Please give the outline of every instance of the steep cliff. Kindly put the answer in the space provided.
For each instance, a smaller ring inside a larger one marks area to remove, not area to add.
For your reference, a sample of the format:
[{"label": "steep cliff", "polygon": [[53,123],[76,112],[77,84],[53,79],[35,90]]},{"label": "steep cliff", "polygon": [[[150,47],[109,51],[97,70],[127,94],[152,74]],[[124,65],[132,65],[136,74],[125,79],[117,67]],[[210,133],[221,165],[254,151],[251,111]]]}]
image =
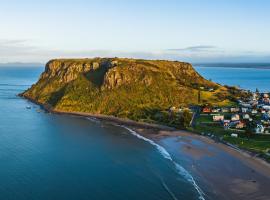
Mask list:
[{"label": "steep cliff", "polygon": [[[229,103],[230,95],[226,88],[205,79],[197,73],[189,63],[158,60],[142,60],[119,58],[94,58],[92,59],[66,59],[52,60],[47,63],[45,69],[38,82],[22,94],[24,97],[29,98],[43,104],[50,104],[54,110],[73,111],[88,112],[96,114],[104,114],[135,119],[140,119],[153,118],[154,113],[167,109],[171,106],[185,106],[191,104],[205,103],[224,104]],[[198,88],[204,88],[200,98],[202,102],[198,102]],[[210,88],[214,88],[214,92],[206,91]]]}]

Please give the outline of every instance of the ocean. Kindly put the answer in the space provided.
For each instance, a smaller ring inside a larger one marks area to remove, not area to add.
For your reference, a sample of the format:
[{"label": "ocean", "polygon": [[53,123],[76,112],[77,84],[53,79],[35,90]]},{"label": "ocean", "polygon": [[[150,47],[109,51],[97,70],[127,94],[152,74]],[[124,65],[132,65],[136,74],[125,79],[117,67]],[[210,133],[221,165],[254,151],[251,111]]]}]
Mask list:
[{"label": "ocean", "polygon": [[204,77],[211,80],[224,85],[237,86],[243,89],[254,91],[258,88],[262,92],[270,92],[270,64],[263,64],[249,63],[247,64],[195,64],[194,66],[197,71]]},{"label": "ocean", "polygon": [[[87,200],[98,200],[102,199],[129,200],[145,199],[149,200],[186,199],[203,199],[201,190],[194,177],[181,165],[181,161],[175,162],[173,157],[162,147],[153,141],[138,135],[133,131],[126,128],[92,119],[46,113],[38,106],[16,95],[20,93],[36,82],[43,68],[39,67],[12,67],[0,67],[0,195],[0,199],[11,200]],[[32,109],[27,109],[28,105]]]},{"label": "ocean", "polygon": [[[164,148],[157,143],[141,136],[130,129],[97,120],[63,115],[58,115],[47,113],[38,106],[16,95],[20,93],[36,82],[43,69],[42,67],[10,67],[0,67],[0,194],[0,199],[15,200],[63,200],[87,200],[98,200],[103,199],[128,200],[146,199],[144,200],[210,199],[211,197],[203,194],[208,194],[207,189],[198,178],[189,171],[190,163],[185,162],[185,158],[176,157],[173,151]],[[270,69],[208,67],[199,65],[194,68],[206,78],[224,84],[239,85],[243,88],[253,90],[257,88],[261,90],[268,90],[268,85],[270,78]],[[28,105],[32,109],[27,109]]]}]

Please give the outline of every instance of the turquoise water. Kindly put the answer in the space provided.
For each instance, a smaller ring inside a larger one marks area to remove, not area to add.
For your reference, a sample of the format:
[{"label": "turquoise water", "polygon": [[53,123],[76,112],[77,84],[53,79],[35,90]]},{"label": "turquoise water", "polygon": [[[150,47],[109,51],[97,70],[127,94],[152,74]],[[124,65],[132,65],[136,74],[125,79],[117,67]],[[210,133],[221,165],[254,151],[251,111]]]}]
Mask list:
[{"label": "turquoise water", "polygon": [[216,82],[224,85],[225,84],[233,86],[239,86],[244,89],[255,91],[257,87],[261,91],[265,92],[270,90],[270,64],[259,65],[259,66],[259,68],[251,68],[258,66],[257,64],[250,64],[246,65],[250,68],[243,68],[246,64],[237,65],[233,64],[229,64],[225,65],[215,64],[208,65],[194,65],[195,69],[203,76],[208,79],[210,79]]},{"label": "turquoise water", "polygon": [[[0,199],[9,200],[88,200],[114,199],[119,200],[133,200],[141,199],[152,200],[183,199],[199,199],[200,195],[192,176],[181,166],[181,160],[176,163],[173,158],[162,147],[151,141],[140,137],[126,129],[106,123],[77,117],[55,115],[39,111],[39,107],[26,100],[15,95],[26,89],[37,80],[43,68],[0,67]],[[31,105],[31,109],[25,108]]]}]

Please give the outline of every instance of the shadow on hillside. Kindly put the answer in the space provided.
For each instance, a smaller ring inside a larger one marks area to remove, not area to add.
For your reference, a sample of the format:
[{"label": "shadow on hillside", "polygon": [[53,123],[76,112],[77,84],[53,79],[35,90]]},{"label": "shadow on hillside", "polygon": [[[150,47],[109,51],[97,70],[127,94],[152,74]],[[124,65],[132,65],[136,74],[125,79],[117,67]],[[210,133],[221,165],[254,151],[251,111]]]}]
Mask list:
[{"label": "shadow on hillside", "polygon": [[87,79],[92,82],[95,86],[100,87],[103,83],[105,75],[109,69],[110,67],[110,62],[108,61],[106,61],[102,63],[101,64],[98,68],[94,70],[90,70],[90,71],[84,74]]},{"label": "shadow on hillside", "polygon": [[64,95],[66,90],[66,86],[65,86],[61,88],[55,92],[51,93],[49,100],[48,98],[48,102],[51,106],[55,107],[59,101],[63,98]]}]

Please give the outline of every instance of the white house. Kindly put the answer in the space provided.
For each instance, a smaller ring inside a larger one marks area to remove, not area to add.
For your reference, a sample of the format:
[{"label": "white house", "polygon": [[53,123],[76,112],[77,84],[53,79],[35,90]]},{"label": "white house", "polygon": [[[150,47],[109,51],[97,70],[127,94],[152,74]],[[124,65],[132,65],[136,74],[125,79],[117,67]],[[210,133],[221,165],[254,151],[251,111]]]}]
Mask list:
[{"label": "white house", "polygon": [[268,105],[264,105],[261,107],[265,110],[270,111],[270,106]]},{"label": "white house", "polygon": [[231,120],[233,121],[237,121],[240,120],[240,116],[237,114],[235,114],[231,116]]},{"label": "white house", "polygon": [[250,118],[249,114],[243,114],[243,119],[250,119]]},{"label": "white house", "polygon": [[224,115],[214,115],[213,117],[213,121],[223,121],[224,119]]},{"label": "white house", "polygon": [[269,95],[266,93],[264,93],[263,96],[265,98],[269,98]]},{"label": "white house", "polygon": [[231,110],[229,111],[234,112],[239,112],[240,109],[235,107],[233,107],[229,109]]},{"label": "white house", "polygon": [[247,113],[248,112],[248,108],[244,107],[242,107],[241,110],[243,113]]},{"label": "white house", "polygon": [[250,112],[253,114],[257,114],[259,112],[255,109],[254,109]]},{"label": "white house", "polygon": [[257,127],[255,129],[256,134],[260,134],[264,133],[264,129],[263,125],[259,124],[257,124]]},{"label": "white house", "polygon": [[220,112],[220,109],[218,108],[213,108],[212,111],[212,113],[216,113]]}]

